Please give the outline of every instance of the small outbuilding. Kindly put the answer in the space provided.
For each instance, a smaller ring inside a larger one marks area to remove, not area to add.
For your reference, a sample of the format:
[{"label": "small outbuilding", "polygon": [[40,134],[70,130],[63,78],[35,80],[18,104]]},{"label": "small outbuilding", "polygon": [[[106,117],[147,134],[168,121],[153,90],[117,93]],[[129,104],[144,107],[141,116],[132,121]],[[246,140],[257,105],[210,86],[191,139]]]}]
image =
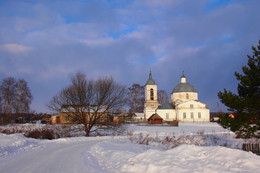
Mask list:
[{"label": "small outbuilding", "polygon": [[154,114],[152,114],[147,120],[149,124],[162,124],[163,122],[163,118],[162,118],[156,113]]},{"label": "small outbuilding", "polygon": [[236,118],[237,116],[237,114],[235,113],[230,113],[229,116],[231,118]]}]

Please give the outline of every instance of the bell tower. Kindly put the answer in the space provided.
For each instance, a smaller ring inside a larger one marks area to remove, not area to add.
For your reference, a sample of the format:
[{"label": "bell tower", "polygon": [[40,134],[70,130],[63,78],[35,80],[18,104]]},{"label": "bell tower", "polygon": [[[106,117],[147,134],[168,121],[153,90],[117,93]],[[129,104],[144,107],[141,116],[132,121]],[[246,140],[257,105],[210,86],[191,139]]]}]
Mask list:
[{"label": "bell tower", "polygon": [[144,117],[145,119],[149,118],[152,114],[154,114],[158,106],[157,91],[157,85],[154,80],[153,80],[151,71],[150,71],[148,80],[147,81],[145,87],[145,98],[144,113]]}]

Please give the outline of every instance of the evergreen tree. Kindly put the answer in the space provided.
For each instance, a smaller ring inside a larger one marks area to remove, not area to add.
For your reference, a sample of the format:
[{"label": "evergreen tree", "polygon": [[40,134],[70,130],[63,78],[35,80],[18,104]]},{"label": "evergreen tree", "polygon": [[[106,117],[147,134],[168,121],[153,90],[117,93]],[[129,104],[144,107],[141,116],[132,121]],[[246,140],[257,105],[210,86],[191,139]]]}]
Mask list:
[{"label": "evergreen tree", "polygon": [[235,74],[236,78],[239,82],[237,89],[237,94],[234,93],[225,89],[223,92],[219,92],[218,96],[223,104],[230,108],[227,110],[234,112],[236,116],[229,116],[228,114],[220,116],[220,120],[219,122],[224,128],[229,128],[236,133],[238,137],[246,138],[255,137],[259,138],[260,136],[259,132],[260,128],[259,126],[260,124],[259,120],[260,110],[260,39],[258,47],[252,47],[253,52],[252,56],[247,55],[248,59],[247,66],[243,66],[242,70],[244,74],[240,74],[236,71]]}]

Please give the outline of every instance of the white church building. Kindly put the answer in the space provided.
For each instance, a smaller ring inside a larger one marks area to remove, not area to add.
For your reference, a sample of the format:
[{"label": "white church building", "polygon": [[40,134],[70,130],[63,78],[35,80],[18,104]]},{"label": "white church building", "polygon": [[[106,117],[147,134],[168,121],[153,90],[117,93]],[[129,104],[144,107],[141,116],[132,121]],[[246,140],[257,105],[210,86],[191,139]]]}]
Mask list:
[{"label": "white church building", "polygon": [[209,122],[210,118],[210,111],[205,104],[198,100],[198,93],[193,85],[188,83],[184,74],[181,76],[181,80],[179,84],[174,87],[171,96],[171,103],[161,104],[161,106],[158,102],[157,93],[157,85],[153,79],[150,71],[149,78],[146,83],[145,88],[145,97],[144,114],[144,118],[147,119],[151,116],[156,113],[165,121],[171,121],[176,120],[182,122]]}]

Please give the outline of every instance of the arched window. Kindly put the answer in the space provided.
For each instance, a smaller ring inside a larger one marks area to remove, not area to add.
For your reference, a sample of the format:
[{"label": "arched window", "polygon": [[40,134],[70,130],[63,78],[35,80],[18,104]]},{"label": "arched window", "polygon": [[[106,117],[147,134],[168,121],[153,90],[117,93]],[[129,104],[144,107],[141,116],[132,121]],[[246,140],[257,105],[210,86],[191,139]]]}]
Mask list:
[{"label": "arched window", "polygon": [[153,100],[154,100],[154,93],[153,89],[150,89],[150,99]]},{"label": "arched window", "polygon": [[186,93],[186,99],[189,99],[189,95],[190,94]]}]

